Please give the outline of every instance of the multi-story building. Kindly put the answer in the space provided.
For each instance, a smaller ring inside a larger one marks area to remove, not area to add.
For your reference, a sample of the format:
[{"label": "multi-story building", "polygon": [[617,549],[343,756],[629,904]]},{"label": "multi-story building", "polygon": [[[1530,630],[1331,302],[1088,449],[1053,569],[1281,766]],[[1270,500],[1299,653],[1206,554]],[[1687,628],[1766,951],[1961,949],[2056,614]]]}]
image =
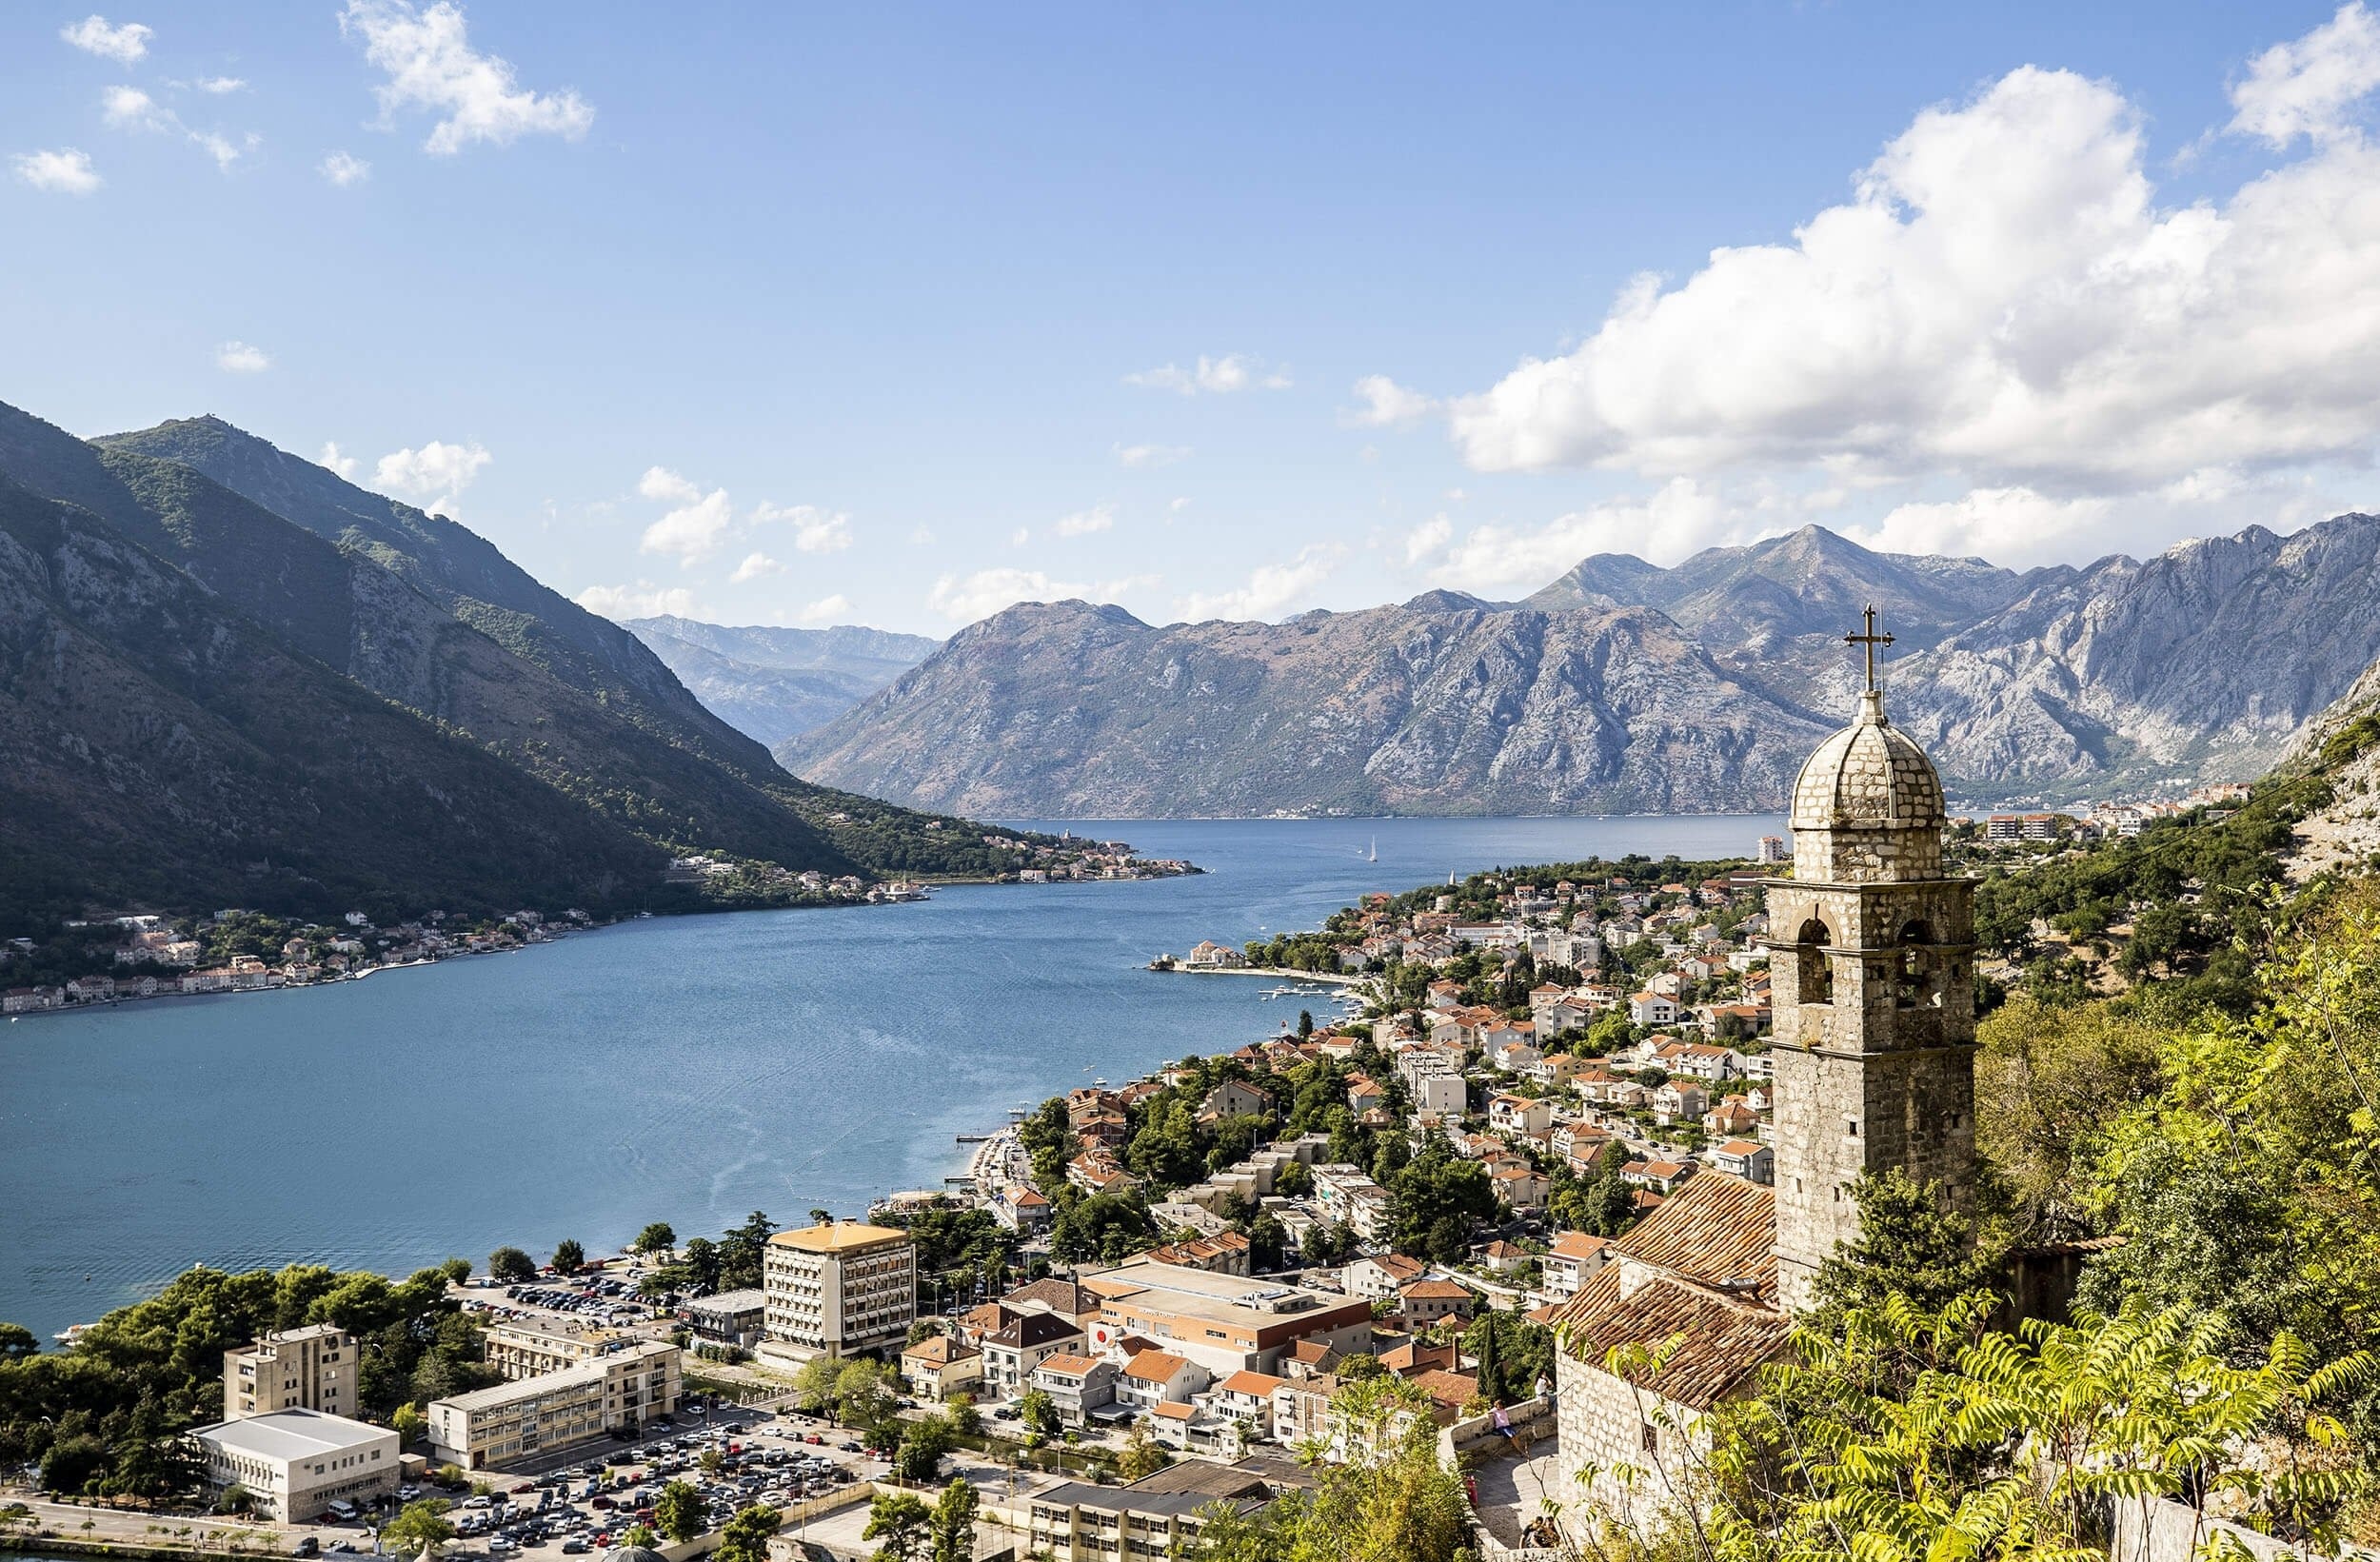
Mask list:
[{"label": "multi-story building", "polygon": [[511,1382],[544,1375],[590,1361],[618,1347],[624,1336],[581,1322],[544,1318],[531,1315],[489,1324],[485,1328],[485,1361]]},{"label": "multi-story building", "polygon": [[821,1356],[836,1358],[902,1344],[915,1316],[915,1249],[906,1232],[855,1221],[831,1222],[772,1236],[764,1254],[764,1335],[760,1354],[798,1363]]},{"label": "multi-story building", "polygon": [[687,1302],[683,1310],[692,1335],[718,1343],[748,1348],[764,1335],[765,1324],[765,1292],[755,1287],[718,1294]]},{"label": "multi-story building", "polygon": [[1275,1490],[1256,1474],[1199,1460],[1185,1460],[1122,1489],[1069,1481],[1033,1494],[1026,1505],[1025,1545],[1033,1554],[1066,1562],[1116,1562],[1117,1558],[1159,1560],[1196,1551],[1198,1533],[1209,1512],[1220,1505],[1246,1514],[1263,1507],[1275,1497]]},{"label": "multi-story building", "polygon": [[432,1402],[426,1410],[426,1451],[433,1463],[451,1462],[468,1470],[499,1468],[607,1435],[616,1429],[632,1428],[675,1412],[681,1390],[681,1351],[663,1342],[641,1342],[563,1370]]},{"label": "multi-story building", "polygon": [[353,1335],[334,1325],[323,1324],[266,1335],[248,1347],[225,1353],[224,1414],[228,1421],[295,1408],[335,1416],[353,1414],[361,1409],[357,1385],[358,1350]]},{"label": "multi-story building", "polygon": [[247,1491],[259,1516],[282,1523],[307,1522],[321,1516],[336,1502],[359,1508],[394,1493],[399,1483],[399,1440],[394,1431],[304,1408],[264,1410],[192,1431],[188,1436],[205,1464],[207,1484],[218,1495],[235,1484]]},{"label": "multi-story building", "polygon": [[1082,1285],[1100,1296],[1100,1311],[1089,1326],[1090,1348],[1097,1353],[1119,1347],[1125,1336],[1138,1335],[1221,1377],[1241,1371],[1274,1373],[1299,1341],[1313,1339],[1340,1351],[1361,1351],[1371,1344],[1372,1306],[1366,1300],[1283,1284],[1149,1262],[1142,1259],[1083,1277]]}]

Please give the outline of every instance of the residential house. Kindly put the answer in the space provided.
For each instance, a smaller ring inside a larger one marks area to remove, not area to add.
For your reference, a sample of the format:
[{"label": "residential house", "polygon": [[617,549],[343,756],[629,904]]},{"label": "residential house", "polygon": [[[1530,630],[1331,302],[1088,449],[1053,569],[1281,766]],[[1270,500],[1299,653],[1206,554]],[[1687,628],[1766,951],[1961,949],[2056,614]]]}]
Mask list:
[{"label": "residential house", "polygon": [[1568,1300],[1605,1263],[1610,1239],[1583,1233],[1566,1232],[1558,1235],[1540,1260],[1543,1292],[1551,1301]]},{"label": "residential house", "polygon": [[1389,1253],[1374,1256],[1358,1256],[1346,1265],[1342,1275],[1342,1284],[1348,1294],[1373,1302],[1395,1298],[1403,1285],[1423,1275],[1427,1267],[1418,1260],[1398,1254]]},{"label": "residential house", "polygon": [[1031,1373],[1026,1382],[1048,1396],[1062,1425],[1078,1430],[1087,1425],[1097,1412],[1117,1402],[1118,1365],[1112,1360],[1077,1354],[1059,1354],[1044,1358]]},{"label": "residential house", "polygon": [[1715,1169],[1736,1176],[1755,1184],[1766,1186],[1774,1184],[1774,1154],[1768,1146],[1750,1139],[1732,1138],[1711,1148],[1707,1157]]},{"label": "residential house", "polygon": [[1134,1352],[1122,1366],[1115,1390],[1118,1401],[1147,1411],[1166,1404],[1186,1405],[1212,1381],[1207,1370],[1185,1356],[1151,1347]]},{"label": "residential house", "polygon": [[1491,1129],[1501,1133],[1525,1135],[1546,1132],[1552,1125],[1552,1103],[1547,1099],[1526,1097],[1509,1094],[1499,1094],[1490,1098],[1488,1117]]},{"label": "residential house", "polygon": [[901,1375],[915,1397],[934,1402],[944,1402],[957,1393],[975,1394],[982,1379],[982,1352],[948,1335],[936,1335],[904,1348],[900,1356]]},{"label": "residential house", "polygon": [[997,1400],[1021,1395],[1034,1371],[1052,1356],[1079,1352],[1085,1343],[1084,1330],[1075,1318],[1049,1312],[1024,1313],[994,1333],[984,1335],[981,1343],[983,1398]]},{"label": "residential house", "polygon": [[1223,1377],[1207,1394],[1207,1408],[1217,1414],[1231,1418],[1248,1429],[1248,1440],[1253,1441],[1273,1435],[1273,1395],[1287,1379],[1257,1371],[1240,1371]]},{"label": "residential house", "polygon": [[1656,1027],[1675,1025],[1678,1019],[1678,1007],[1672,997],[1646,990],[1633,995],[1627,1002],[1631,1024]]},{"label": "residential house", "polygon": [[1478,1297],[1466,1287],[1455,1281],[1423,1277],[1408,1282],[1398,1289],[1399,1319],[1402,1328],[1417,1332],[1448,1317],[1468,1322]]}]

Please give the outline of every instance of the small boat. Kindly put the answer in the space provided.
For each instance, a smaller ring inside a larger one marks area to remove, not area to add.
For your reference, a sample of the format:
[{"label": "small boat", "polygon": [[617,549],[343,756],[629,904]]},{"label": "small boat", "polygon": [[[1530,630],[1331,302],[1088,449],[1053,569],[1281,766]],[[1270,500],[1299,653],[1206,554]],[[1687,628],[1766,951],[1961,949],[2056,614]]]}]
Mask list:
[{"label": "small boat", "polygon": [[1377,846],[1377,837],[1373,837],[1371,843],[1370,850],[1367,860],[1376,863],[1378,860]]}]

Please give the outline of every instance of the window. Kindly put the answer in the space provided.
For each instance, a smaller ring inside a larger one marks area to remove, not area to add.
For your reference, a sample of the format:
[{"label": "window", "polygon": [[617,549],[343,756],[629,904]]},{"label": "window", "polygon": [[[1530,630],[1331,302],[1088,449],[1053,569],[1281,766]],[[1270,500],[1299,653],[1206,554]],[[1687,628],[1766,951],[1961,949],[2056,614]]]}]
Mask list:
[{"label": "window", "polygon": [[1822,920],[1813,918],[1803,923],[1795,938],[1796,998],[1802,1003],[1831,1004],[1833,1000],[1832,969],[1825,950],[1834,943],[1833,933]]},{"label": "window", "polygon": [[1659,1453],[1657,1427],[1648,1421],[1642,1425],[1640,1431],[1641,1445],[1643,1452],[1650,1453]]}]

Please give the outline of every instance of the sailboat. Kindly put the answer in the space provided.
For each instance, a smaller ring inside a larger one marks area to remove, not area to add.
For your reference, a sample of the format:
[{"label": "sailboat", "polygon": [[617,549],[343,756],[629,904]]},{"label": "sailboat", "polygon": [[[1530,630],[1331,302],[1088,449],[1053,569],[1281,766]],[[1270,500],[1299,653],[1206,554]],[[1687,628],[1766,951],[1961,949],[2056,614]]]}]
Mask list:
[{"label": "sailboat", "polygon": [[1378,862],[1377,837],[1373,837],[1371,842],[1370,850],[1367,860],[1374,863]]}]

